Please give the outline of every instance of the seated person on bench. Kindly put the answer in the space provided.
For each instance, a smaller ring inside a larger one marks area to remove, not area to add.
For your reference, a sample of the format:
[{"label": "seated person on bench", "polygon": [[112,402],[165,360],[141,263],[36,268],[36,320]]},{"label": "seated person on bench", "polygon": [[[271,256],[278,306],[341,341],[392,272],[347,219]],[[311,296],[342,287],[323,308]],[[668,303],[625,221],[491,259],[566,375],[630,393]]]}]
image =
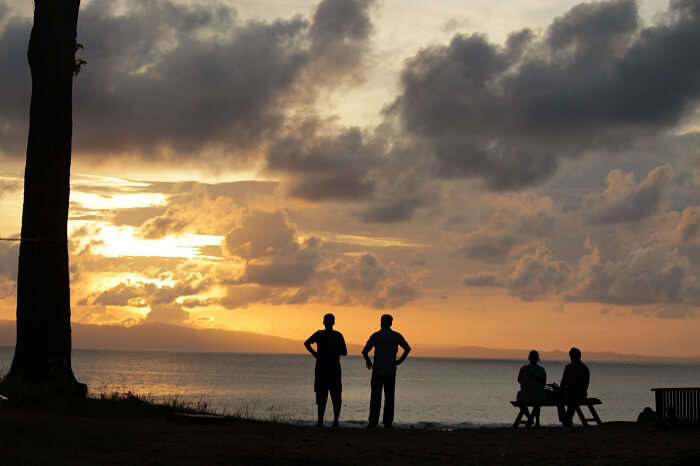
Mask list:
[{"label": "seated person on bench", "polygon": [[561,381],[561,392],[560,403],[558,407],[559,418],[563,425],[569,427],[573,425],[573,418],[578,401],[586,398],[590,380],[590,373],[588,368],[581,360],[581,351],[574,347],[569,352],[571,363],[566,366]]},{"label": "seated person on bench", "polygon": [[537,364],[539,360],[539,353],[533,349],[528,355],[529,364],[522,366],[519,372],[518,379],[521,388],[517,395],[517,401],[533,405],[532,415],[528,421],[527,426],[532,425],[532,418],[535,418],[535,426],[539,428],[540,422],[540,406],[545,400],[546,370]]}]

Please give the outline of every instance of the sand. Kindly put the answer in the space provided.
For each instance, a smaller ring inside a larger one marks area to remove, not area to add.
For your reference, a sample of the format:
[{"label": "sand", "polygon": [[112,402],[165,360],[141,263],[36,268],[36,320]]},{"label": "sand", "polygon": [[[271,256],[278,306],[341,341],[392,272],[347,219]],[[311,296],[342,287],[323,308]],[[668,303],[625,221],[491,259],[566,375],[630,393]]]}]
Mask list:
[{"label": "sand", "polygon": [[299,427],[286,424],[231,420],[221,424],[202,424],[174,415],[82,414],[0,406],[0,465],[60,464],[81,465],[222,465],[226,464],[337,465],[429,465],[452,464],[496,465],[700,465],[700,428],[668,428],[632,423],[612,422],[599,426],[567,430],[557,427],[514,430],[509,428],[438,431]]}]

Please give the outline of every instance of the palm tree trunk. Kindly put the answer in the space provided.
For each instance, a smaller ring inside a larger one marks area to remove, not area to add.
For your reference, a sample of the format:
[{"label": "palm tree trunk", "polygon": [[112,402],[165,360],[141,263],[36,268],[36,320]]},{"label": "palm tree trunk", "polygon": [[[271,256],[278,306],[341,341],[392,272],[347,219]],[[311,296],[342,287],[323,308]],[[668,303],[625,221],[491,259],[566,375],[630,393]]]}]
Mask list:
[{"label": "palm tree trunk", "polygon": [[51,387],[52,391],[84,395],[88,387],[77,382],[72,372],[71,357],[70,297],[67,230],[72,129],[72,86],[74,74],[78,15],[80,0],[35,0],[34,22],[29,43],[28,58],[32,79],[30,119],[24,186],[24,197],[17,291],[17,339],[14,357],[10,372],[2,384],[8,394],[13,392],[12,386],[23,386],[25,392],[28,383]]}]

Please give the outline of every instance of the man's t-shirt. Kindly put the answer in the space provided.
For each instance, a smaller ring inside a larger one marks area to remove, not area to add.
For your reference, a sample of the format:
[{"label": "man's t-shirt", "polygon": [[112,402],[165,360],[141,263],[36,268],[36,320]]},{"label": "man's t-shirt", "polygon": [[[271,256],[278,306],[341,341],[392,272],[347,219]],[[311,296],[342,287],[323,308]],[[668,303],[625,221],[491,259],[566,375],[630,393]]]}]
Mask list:
[{"label": "man's t-shirt", "polygon": [[579,399],[586,398],[590,380],[590,372],[586,365],[579,361],[568,364],[565,368],[561,382],[561,387],[569,398],[574,398]]},{"label": "man's t-shirt", "polygon": [[308,343],[317,343],[317,350],[318,356],[316,360],[316,371],[340,371],[340,356],[347,355],[347,348],[343,336],[340,332],[333,330],[329,331],[324,329],[316,332],[309,338]]},{"label": "man's t-shirt", "polygon": [[368,352],[374,346],[374,351],[373,374],[384,376],[392,376],[396,374],[396,357],[399,345],[404,349],[409,346],[401,334],[390,329],[381,329],[370,336],[365,348]]}]

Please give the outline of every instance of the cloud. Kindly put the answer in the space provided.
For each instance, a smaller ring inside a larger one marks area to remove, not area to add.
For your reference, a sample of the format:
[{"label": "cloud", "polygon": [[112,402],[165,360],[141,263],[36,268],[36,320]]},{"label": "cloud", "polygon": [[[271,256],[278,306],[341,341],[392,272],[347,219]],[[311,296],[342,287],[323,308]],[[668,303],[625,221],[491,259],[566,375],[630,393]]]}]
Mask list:
[{"label": "cloud", "polygon": [[558,292],[567,289],[573,271],[567,264],[556,257],[546,247],[538,246],[532,250],[523,253],[519,258],[509,279],[507,286],[510,291],[524,300],[531,301],[550,292]]},{"label": "cloud", "polygon": [[247,260],[278,255],[282,255],[297,251],[300,246],[296,239],[296,227],[290,223],[285,212],[281,211],[272,212],[254,211],[249,215],[244,217],[241,225],[228,233],[225,237],[223,245],[226,254],[240,257]]},{"label": "cloud", "polygon": [[317,272],[317,267],[321,258],[320,252],[314,247],[305,247],[305,248],[286,254],[274,255],[263,263],[248,263],[245,268],[245,272],[239,281],[243,283],[254,283],[262,286],[279,287],[295,287],[302,286],[311,280]]},{"label": "cloud", "polygon": [[687,208],[682,211],[680,218],[674,229],[674,238],[677,243],[693,243],[700,244],[700,206],[693,206]]},{"label": "cloud", "polygon": [[[368,14],[373,2],[366,0],[324,0],[320,2],[311,21],[298,16],[269,22],[240,20],[236,11],[224,2],[185,4],[168,0],[128,1],[120,7],[110,0],[93,0],[81,9],[78,36],[89,64],[77,78],[74,94],[75,131],[73,145],[76,156],[92,157],[96,154],[128,154],[147,158],[174,157],[181,159],[202,157],[202,152],[218,155],[217,164],[248,160],[259,146],[281,129],[298,93],[306,103],[316,90],[347,79],[362,62],[372,28]],[[0,68],[6,71],[0,86],[2,135],[0,149],[13,156],[21,156],[26,137],[29,79],[26,61],[26,47],[30,24],[28,19],[14,18],[0,32]]]},{"label": "cloud", "polygon": [[678,251],[664,244],[655,244],[633,250],[618,260],[606,260],[597,245],[588,243],[590,253],[583,257],[578,264],[575,279],[576,286],[567,296],[568,300],[632,306],[671,303],[684,303],[691,295],[691,281],[690,263],[687,257],[679,256]]},{"label": "cloud", "polygon": [[559,208],[553,203],[551,198],[524,194],[522,195],[498,195],[485,198],[489,205],[488,217],[474,229],[462,236],[459,247],[466,257],[487,262],[502,263],[511,253],[518,246],[551,234]]},{"label": "cloud", "polygon": [[4,278],[15,282],[17,278],[19,251],[19,243],[0,241],[0,278]]},{"label": "cloud", "polygon": [[612,170],[608,175],[607,180],[608,186],[602,193],[585,196],[583,202],[587,220],[592,223],[603,224],[611,224],[638,221],[648,217],[657,211],[662,199],[662,190],[670,183],[672,176],[672,168],[670,164],[665,164],[650,171],[645,179],[636,185],[634,174],[624,172],[620,170]]},{"label": "cloud", "polygon": [[359,200],[371,197],[375,189],[375,182],[370,175],[371,171],[380,165],[379,155],[383,153],[382,145],[357,128],[349,128],[334,134],[324,134],[324,125],[316,121],[306,121],[304,126],[277,141],[270,147],[267,157],[267,170],[272,173],[283,173],[289,176],[287,191],[290,196],[311,201],[344,200]]},{"label": "cloud", "polygon": [[480,273],[465,275],[463,278],[463,285],[471,287],[492,287],[501,286],[502,282],[498,274],[485,272],[480,272]]},{"label": "cloud", "polygon": [[150,217],[139,226],[139,236],[146,239],[158,239],[170,235],[175,235],[187,232],[192,233],[216,235],[224,234],[235,220],[242,215],[243,208],[228,197],[219,197],[212,199],[205,195],[195,195],[182,201],[173,203],[160,215]]},{"label": "cloud", "polygon": [[360,81],[363,77],[363,65],[365,54],[369,46],[369,40],[374,28],[369,17],[370,10],[376,4],[376,0],[325,0],[318,4],[314,12],[309,32],[311,43],[311,53],[316,59],[309,70],[309,78],[317,81],[334,83]]},{"label": "cloud", "polygon": [[21,180],[12,178],[0,178],[0,198],[8,194],[13,193],[19,191],[22,187]]},{"label": "cloud", "polygon": [[430,146],[437,175],[446,178],[479,178],[494,190],[522,189],[551,177],[564,157],[579,157],[592,151],[611,152],[622,150],[630,140],[657,137],[680,122],[696,107],[700,93],[700,20],[695,2],[673,1],[664,20],[647,28],[640,24],[636,3],[631,0],[579,4],[555,21],[540,35],[528,30],[512,33],[504,46],[493,45],[482,35],[456,35],[448,45],[425,48],[408,61],[401,75],[401,93],[387,110],[388,116],[397,118],[406,135]]},{"label": "cloud", "polygon": [[224,241],[224,246],[227,256],[243,260],[242,268],[231,269],[225,262],[219,267],[218,282],[227,287],[227,296],[219,300],[219,304],[228,308],[246,307],[254,302],[263,302],[273,304],[299,304],[315,302],[339,305],[359,304],[376,308],[392,308],[400,306],[419,297],[424,267],[418,264],[404,268],[391,261],[384,262],[372,254],[346,256],[329,249],[317,238],[311,237],[301,240],[298,236],[296,228],[282,211],[272,212],[255,211],[244,218],[240,226],[230,232]]},{"label": "cloud", "polygon": [[145,321],[147,323],[157,322],[160,323],[183,323],[189,320],[190,316],[189,312],[183,310],[182,307],[176,304],[158,304],[151,307],[151,309],[147,315]]},{"label": "cloud", "polygon": [[140,307],[166,304],[174,304],[179,297],[196,296],[207,291],[212,286],[213,282],[211,278],[204,277],[201,273],[170,273],[160,274],[160,280],[169,279],[175,283],[171,285],[158,285],[152,282],[127,280],[99,293],[90,303],[107,306],[132,307]]}]

